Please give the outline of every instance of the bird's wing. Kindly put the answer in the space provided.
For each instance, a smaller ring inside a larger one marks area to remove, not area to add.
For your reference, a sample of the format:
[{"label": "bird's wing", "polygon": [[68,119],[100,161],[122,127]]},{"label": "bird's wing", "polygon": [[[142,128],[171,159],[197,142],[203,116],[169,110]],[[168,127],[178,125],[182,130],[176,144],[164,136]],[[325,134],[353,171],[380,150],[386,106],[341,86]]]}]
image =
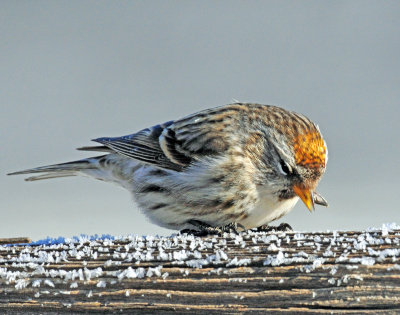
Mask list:
[{"label": "bird's wing", "polygon": [[162,150],[159,143],[159,139],[164,130],[174,122],[171,121],[169,122],[144,129],[134,134],[118,137],[104,137],[92,140],[99,143],[115,152],[128,157],[163,168],[178,170],[182,167],[170,161],[166,156]]},{"label": "bird's wing", "polygon": [[83,146],[85,147],[81,147],[77,148],[77,150],[84,151],[88,151],[105,152],[112,153],[113,151],[113,150],[105,146]]},{"label": "bird's wing", "polygon": [[193,161],[205,155],[209,156],[219,154],[226,151],[231,142],[232,132],[234,127],[233,118],[236,112],[227,110],[227,106],[203,111],[186,117],[176,121],[171,121],[142,130],[137,133],[125,136],[112,138],[99,138],[93,140],[118,153],[137,160],[154,165],[158,167],[180,171],[186,167]]}]

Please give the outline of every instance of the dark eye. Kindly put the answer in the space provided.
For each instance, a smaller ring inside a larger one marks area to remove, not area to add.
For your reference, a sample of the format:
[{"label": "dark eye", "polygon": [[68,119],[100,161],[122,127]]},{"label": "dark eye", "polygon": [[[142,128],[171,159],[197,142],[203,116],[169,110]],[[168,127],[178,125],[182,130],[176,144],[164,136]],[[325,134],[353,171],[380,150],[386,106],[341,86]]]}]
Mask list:
[{"label": "dark eye", "polygon": [[286,163],[286,162],[281,159],[280,162],[280,169],[284,175],[288,175],[292,173],[292,171],[291,167],[287,164]]}]

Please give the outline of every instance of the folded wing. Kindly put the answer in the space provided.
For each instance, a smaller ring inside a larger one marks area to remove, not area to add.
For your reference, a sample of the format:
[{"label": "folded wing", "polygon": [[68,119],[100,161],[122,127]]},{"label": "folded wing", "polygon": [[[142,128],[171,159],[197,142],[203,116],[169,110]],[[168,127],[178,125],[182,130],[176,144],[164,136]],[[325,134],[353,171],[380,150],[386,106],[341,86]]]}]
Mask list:
[{"label": "folded wing", "polygon": [[92,140],[99,143],[115,152],[131,158],[163,168],[177,171],[181,171],[188,166],[194,161],[205,156],[211,156],[219,154],[227,150],[230,144],[237,115],[235,110],[231,110],[228,106],[208,110],[188,116],[180,120],[168,122],[148,128],[142,130],[134,134],[118,137],[104,137]]}]

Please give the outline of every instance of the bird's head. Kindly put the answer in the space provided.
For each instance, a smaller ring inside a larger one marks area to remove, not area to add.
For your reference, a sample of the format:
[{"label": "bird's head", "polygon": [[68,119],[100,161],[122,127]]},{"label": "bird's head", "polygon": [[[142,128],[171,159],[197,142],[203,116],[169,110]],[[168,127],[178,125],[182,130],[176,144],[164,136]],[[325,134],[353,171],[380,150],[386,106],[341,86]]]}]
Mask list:
[{"label": "bird's head", "polygon": [[304,203],[310,211],[314,208],[314,202],[327,206],[326,201],[320,196],[315,191],[319,181],[325,171],[328,157],[327,147],[317,126],[307,118],[302,115],[280,109],[279,115],[274,114],[276,119],[268,120],[266,148],[264,161],[268,168],[269,185],[272,183],[281,200],[295,197],[297,195]]}]

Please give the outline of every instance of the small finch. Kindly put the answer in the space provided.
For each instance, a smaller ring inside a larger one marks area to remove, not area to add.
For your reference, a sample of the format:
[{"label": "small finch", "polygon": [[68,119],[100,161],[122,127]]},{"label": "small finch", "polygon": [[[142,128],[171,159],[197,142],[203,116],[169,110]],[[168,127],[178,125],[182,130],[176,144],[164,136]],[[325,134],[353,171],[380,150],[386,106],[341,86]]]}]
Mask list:
[{"label": "small finch", "polygon": [[257,228],[280,218],[292,210],[300,198],[311,212],[314,207],[314,203],[327,206],[326,200],[317,193],[315,189],[325,170],[327,161],[327,148],[317,125],[303,115],[274,106],[244,103],[236,103],[201,111],[178,120],[171,121],[148,128],[127,136],[99,138],[92,140],[102,145],[78,148],[78,150],[107,152],[107,154],[81,160],[30,169],[9,174],[42,173],[25,179],[31,181],[69,176],[82,175],[118,184],[130,191],[142,212],[154,223],[167,228],[210,232]]}]

